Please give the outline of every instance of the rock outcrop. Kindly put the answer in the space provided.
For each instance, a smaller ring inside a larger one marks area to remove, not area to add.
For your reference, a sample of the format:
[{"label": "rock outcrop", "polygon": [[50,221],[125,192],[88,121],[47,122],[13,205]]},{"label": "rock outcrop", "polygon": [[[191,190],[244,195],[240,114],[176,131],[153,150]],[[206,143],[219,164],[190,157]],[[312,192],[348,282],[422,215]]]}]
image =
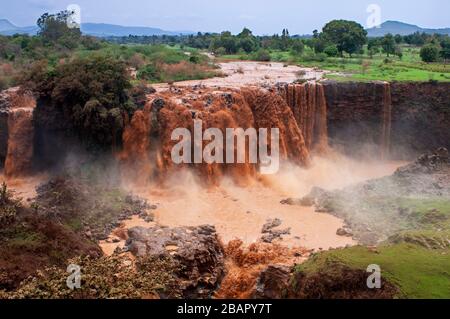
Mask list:
[{"label": "rock outcrop", "polygon": [[289,287],[289,282],[291,278],[291,267],[279,265],[269,265],[266,269],[262,271],[257,280],[256,287],[254,293],[252,297],[256,299],[280,299],[285,298]]},{"label": "rock outcrop", "polygon": [[[427,82],[417,83],[395,82],[388,84],[384,82],[348,82],[322,81],[326,98],[329,139],[331,146],[343,151],[345,154],[362,156],[373,155],[389,158],[408,158],[441,146],[450,148],[450,112],[450,84]],[[386,150],[390,150],[387,157]]]},{"label": "rock outcrop", "polygon": [[209,298],[218,286],[222,278],[224,271],[224,253],[223,248],[218,239],[215,227],[211,226],[169,228],[156,226],[152,228],[137,227],[129,229],[126,249],[138,257],[149,256],[161,257],[162,256],[170,256],[176,260],[181,266],[177,273],[180,280],[180,284],[186,298]]},{"label": "rock outcrop", "polygon": [[327,191],[316,187],[302,200],[295,200],[296,204],[306,200],[314,202],[317,212],[324,213],[329,213],[345,220],[347,226],[339,232],[344,236],[352,236],[364,245],[374,245],[400,232],[419,229],[424,225],[439,230],[440,217],[445,222],[448,217],[442,212],[435,210],[425,213],[418,203],[427,203],[431,206],[446,202],[450,196],[450,167],[449,154],[446,148],[440,148],[432,152],[423,154],[414,162],[399,169],[391,176],[368,181],[339,190]]}]

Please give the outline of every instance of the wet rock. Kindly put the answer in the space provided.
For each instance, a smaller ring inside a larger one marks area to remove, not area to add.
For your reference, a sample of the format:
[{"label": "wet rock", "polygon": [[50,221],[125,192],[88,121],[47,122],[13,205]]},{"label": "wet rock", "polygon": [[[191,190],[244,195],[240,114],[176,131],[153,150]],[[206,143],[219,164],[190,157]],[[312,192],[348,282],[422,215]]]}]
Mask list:
[{"label": "wet rock", "polygon": [[182,265],[177,274],[180,279],[180,283],[183,287],[184,294],[186,298],[208,298],[217,287],[223,275],[224,269],[224,251],[218,239],[215,226],[207,226],[171,228],[157,226],[150,228],[136,227],[129,230],[126,246],[130,252],[137,256],[171,256]]},{"label": "wet rock", "polygon": [[148,223],[154,222],[154,216],[155,215],[152,214],[148,215],[144,217],[144,221]]},{"label": "wet rock", "polygon": [[281,239],[283,235],[288,235],[291,233],[291,229],[289,228],[281,230],[275,230],[274,228],[281,226],[282,222],[280,219],[276,218],[277,219],[269,219],[265,225],[264,223],[262,230],[263,236],[261,237],[261,241],[267,243],[271,243],[275,240],[277,239]]},{"label": "wet rock", "polygon": [[281,201],[280,203],[283,205],[298,206],[309,207],[314,205],[314,198],[306,196],[306,197],[299,199],[293,198],[289,198]]},{"label": "wet rock", "polygon": [[120,254],[124,252],[124,251],[121,247],[117,247],[114,251],[114,254]]},{"label": "wet rock", "polygon": [[285,296],[287,287],[288,287],[291,274],[291,271],[290,267],[278,265],[271,265],[261,272],[261,273],[257,280],[255,290],[253,297],[255,299],[280,299]]},{"label": "wet rock", "polygon": [[375,233],[372,233],[368,232],[370,233],[365,233],[359,236],[359,242],[360,242],[364,245],[370,246],[374,246],[378,244],[380,240],[380,236]]},{"label": "wet rock", "polygon": [[268,233],[274,228],[281,226],[282,222],[280,219],[276,218],[277,219],[269,219],[266,224],[264,224],[262,229],[262,233]]},{"label": "wet rock", "polygon": [[290,235],[291,233],[291,228],[286,228],[288,229],[278,230],[269,230],[271,231],[265,234],[261,237],[261,241],[265,242],[266,243],[271,243],[277,239],[282,239],[282,236],[285,235]]},{"label": "wet rock", "polygon": [[159,112],[163,107],[164,109],[165,103],[164,99],[160,98],[155,98],[152,103],[153,110]]},{"label": "wet rock", "polygon": [[446,166],[446,167],[450,166],[450,158],[449,151],[445,148],[442,147],[432,152],[421,155],[415,162],[411,164],[401,168],[396,171],[395,176],[400,177],[408,177],[408,176],[420,173],[428,174],[439,170]]},{"label": "wet rock", "polygon": [[336,234],[339,236],[346,237],[352,237],[353,235],[352,231],[348,228],[347,227],[343,227],[338,229]]},{"label": "wet rock", "polygon": [[222,96],[227,106],[227,107],[231,107],[231,106],[233,103],[233,98],[232,94],[228,93],[223,93]]}]

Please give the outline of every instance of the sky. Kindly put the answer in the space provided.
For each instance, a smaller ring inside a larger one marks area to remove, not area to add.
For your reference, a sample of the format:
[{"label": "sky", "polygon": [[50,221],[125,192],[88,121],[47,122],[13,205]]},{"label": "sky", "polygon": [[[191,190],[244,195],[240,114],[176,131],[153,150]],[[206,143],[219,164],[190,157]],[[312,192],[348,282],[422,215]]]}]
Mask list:
[{"label": "sky", "polygon": [[268,0],[115,0],[0,0],[0,18],[5,18],[19,26],[27,26],[34,25],[39,16],[45,12],[56,12],[66,9],[69,4],[76,4],[81,7],[81,22],[109,23],[130,26],[141,26],[156,27],[170,31],[187,31],[218,32],[226,30],[237,33],[247,26],[258,35],[280,33],[283,28],[288,28],[291,34],[311,34],[314,29],[320,30],[326,22],[337,18],[357,21],[367,27],[367,20],[370,14],[366,11],[370,4],[377,4],[381,10],[381,21],[395,20],[413,24],[428,28],[437,28],[450,27],[450,0],[315,0],[311,1],[297,0],[286,0],[282,1]]}]

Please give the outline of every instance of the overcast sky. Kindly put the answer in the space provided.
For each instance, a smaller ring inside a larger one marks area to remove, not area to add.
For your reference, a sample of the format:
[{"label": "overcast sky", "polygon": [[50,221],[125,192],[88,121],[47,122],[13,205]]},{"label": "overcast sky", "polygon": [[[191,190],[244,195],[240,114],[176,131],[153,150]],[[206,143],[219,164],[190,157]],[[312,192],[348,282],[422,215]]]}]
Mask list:
[{"label": "overcast sky", "polygon": [[310,33],[315,29],[321,29],[326,22],[336,18],[356,20],[365,26],[369,14],[365,11],[369,4],[378,4],[381,9],[381,21],[396,20],[430,28],[450,27],[450,0],[314,0],[310,1],[298,0],[286,0],[282,1],[270,0],[113,0],[0,0],[0,18],[5,18],[17,25],[22,26],[34,25],[38,17],[45,12],[55,12],[63,10],[70,4],[78,4],[82,10],[82,22],[99,22],[133,26],[142,26],[157,27],[171,31],[219,31],[228,30],[234,33],[238,32],[244,27],[248,27],[258,34],[268,34],[279,33],[284,28],[288,28],[291,34],[303,34]]}]

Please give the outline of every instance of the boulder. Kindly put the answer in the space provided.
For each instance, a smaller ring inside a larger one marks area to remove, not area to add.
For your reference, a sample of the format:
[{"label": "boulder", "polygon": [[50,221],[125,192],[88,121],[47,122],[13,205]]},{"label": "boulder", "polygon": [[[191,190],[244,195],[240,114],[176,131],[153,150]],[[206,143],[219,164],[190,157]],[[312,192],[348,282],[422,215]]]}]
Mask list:
[{"label": "boulder", "polygon": [[140,257],[147,256],[153,256],[157,257],[170,256],[180,263],[180,268],[177,272],[185,298],[209,298],[217,287],[221,280],[224,272],[224,253],[223,248],[218,239],[215,227],[207,226],[170,228],[158,226],[149,228],[137,227],[129,229],[126,249],[136,256]]},{"label": "boulder", "polygon": [[291,274],[291,270],[290,267],[279,265],[270,265],[264,270],[263,270],[257,280],[254,293],[252,297],[255,299],[281,299],[285,297]]}]

